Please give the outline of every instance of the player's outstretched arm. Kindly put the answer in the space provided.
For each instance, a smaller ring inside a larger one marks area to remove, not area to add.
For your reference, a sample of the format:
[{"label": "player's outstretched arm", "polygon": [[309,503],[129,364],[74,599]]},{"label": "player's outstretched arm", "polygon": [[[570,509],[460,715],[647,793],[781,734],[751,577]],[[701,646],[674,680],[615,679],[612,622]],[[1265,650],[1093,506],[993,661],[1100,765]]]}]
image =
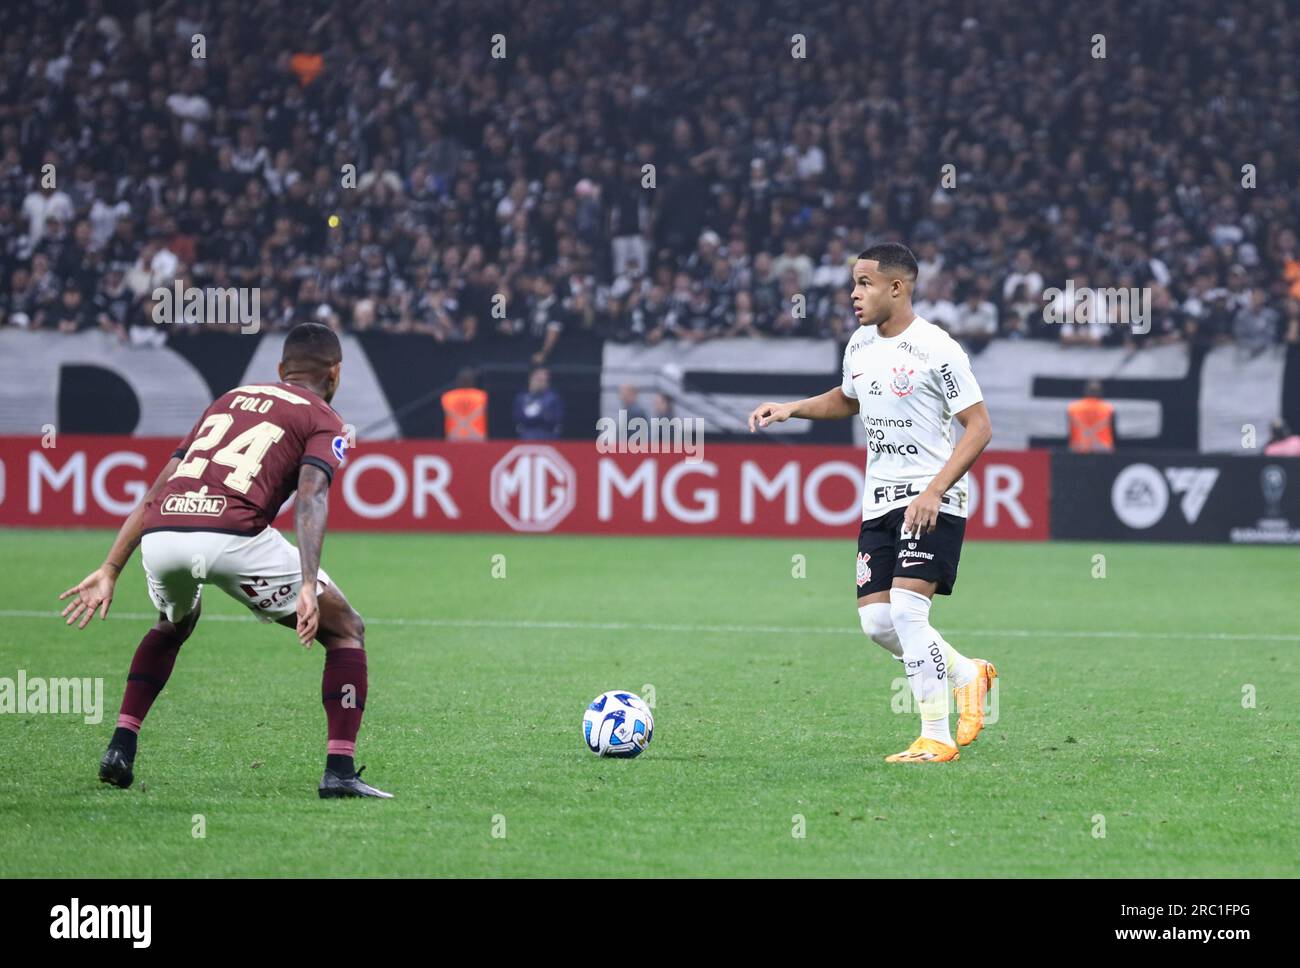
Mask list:
[{"label": "player's outstretched arm", "polygon": [[68,626],[78,621],[78,629],[84,629],[98,609],[101,619],[106,619],[114,593],[116,581],[141,539],[143,514],[165,483],[175,472],[181,461],[173,456],[168,462],[153,484],[123,523],[103,564],[79,583],[60,595],[60,600],[74,598],[61,612]]},{"label": "player's outstretched arm", "polygon": [[302,645],[309,649],[315,638],[319,622],[319,614],[316,596],[316,589],[327,518],[329,479],[323,470],[312,464],[304,464],[300,467],[295,508],[295,524],[302,574],[302,584],[297,605],[297,633]]},{"label": "player's outstretched arm", "polygon": [[838,385],[822,395],[788,403],[765,402],[759,405],[749,416],[749,429],[752,434],[758,428],[764,428],[773,423],[783,422],[793,417],[816,420],[837,419],[851,416],[859,412],[859,402],[845,395]]},{"label": "player's outstretched arm", "polygon": [[991,440],[991,423],[986,404],[981,401],[970,406],[954,415],[965,431],[948,460],[923,493],[909,504],[904,516],[904,529],[924,534],[932,530],[937,523],[942,497],[970,468]]}]

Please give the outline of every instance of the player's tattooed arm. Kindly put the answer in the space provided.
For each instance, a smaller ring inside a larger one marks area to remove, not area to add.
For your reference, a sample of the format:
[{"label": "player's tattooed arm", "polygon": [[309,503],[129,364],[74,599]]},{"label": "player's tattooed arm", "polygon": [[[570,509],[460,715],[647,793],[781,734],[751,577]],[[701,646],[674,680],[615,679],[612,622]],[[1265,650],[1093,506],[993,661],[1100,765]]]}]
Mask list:
[{"label": "player's tattooed arm", "polygon": [[991,439],[991,423],[986,405],[981,401],[956,414],[956,418],[964,429],[963,435],[947,461],[922,494],[909,504],[904,517],[904,529],[924,534],[934,529],[941,506],[942,496],[969,470]]},{"label": "player's tattooed arm", "polygon": [[69,626],[75,622],[83,630],[97,611],[102,619],[106,619],[118,577],[141,540],[143,514],[169,478],[174,474],[180,462],[178,458],[172,457],[152,485],[123,523],[103,564],[79,583],[60,594],[60,600],[72,598],[61,614]]},{"label": "player's tattooed arm", "polygon": [[838,386],[818,396],[788,403],[763,402],[749,415],[749,427],[751,434],[757,427],[764,428],[773,423],[783,422],[793,417],[816,420],[837,419],[851,416],[859,412],[859,401],[849,397]]},{"label": "player's tattooed arm", "polygon": [[315,595],[327,518],[329,479],[325,472],[313,464],[303,464],[299,471],[298,487],[295,502],[295,524],[302,574],[302,583],[297,606],[297,631],[301,644],[309,649],[315,637],[320,618]]}]

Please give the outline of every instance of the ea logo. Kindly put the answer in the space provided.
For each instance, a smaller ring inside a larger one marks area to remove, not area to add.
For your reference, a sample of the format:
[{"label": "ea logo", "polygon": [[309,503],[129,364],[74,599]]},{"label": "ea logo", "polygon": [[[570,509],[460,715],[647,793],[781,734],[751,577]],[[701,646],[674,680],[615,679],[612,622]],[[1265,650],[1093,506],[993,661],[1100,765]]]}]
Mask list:
[{"label": "ea logo", "polygon": [[543,445],[522,445],[512,448],[493,468],[491,474],[491,505],[500,517],[516,531],[537,532],[552,530],[567,517],[575,505],[577,479],[573,468],[554,448]]},{"label": "ea logo", "polygon": [[1112,486],[1112,506],[1120,521],[1132,529],[1143,529],[1151,527],[1162,518],[1168,506],[1169,496],[1167,485],[1159,470],[1149,464],[1141,463],[1128,466],[1116,476]]}]

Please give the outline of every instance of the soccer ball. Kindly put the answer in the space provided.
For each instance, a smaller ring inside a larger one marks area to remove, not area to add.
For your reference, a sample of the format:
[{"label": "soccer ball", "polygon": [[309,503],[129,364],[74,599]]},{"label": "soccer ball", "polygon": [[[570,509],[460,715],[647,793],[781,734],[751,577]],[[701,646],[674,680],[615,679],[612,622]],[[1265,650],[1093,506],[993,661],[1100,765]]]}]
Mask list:
[{"label": "soccer ball", "polygon": [[587,708],[583,717],[583,735],[587,748],[597,755],[621,758],[633,758],[643,752],[652,739],[654,726],[653,715],[645,702],[633,693],[615,690],[601,694]]}]

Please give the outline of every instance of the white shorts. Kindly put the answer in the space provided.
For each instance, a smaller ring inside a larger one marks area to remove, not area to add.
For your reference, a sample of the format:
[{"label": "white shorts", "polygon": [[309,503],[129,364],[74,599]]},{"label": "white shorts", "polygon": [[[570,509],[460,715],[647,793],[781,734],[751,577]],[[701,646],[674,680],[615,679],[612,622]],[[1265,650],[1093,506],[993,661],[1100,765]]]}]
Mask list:
[{"label": "white shorts", "polygon": [[[204,584],[212,583],[243,604],[266,623],[295,613],[302,579],[299,551],[272,526],[252,537],[211,532],[153,531],[142,536],[141,548],[150,599],[173,624],[182,620],[198,607]],[[332,583],[323,568],[318,573],[317,594]]]}]

